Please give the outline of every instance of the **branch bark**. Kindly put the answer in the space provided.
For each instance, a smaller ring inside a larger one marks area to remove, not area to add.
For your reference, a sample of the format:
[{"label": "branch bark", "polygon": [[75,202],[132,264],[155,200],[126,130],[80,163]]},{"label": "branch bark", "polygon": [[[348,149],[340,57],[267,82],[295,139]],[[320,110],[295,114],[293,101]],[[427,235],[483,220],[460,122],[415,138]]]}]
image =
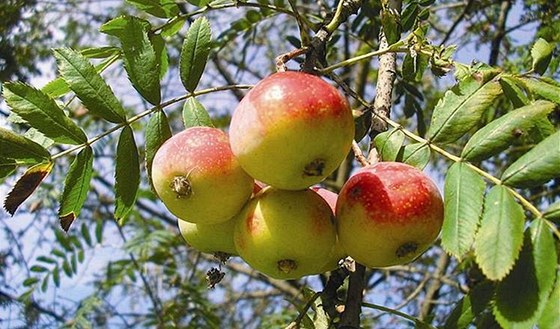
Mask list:
[{"label": "branch bark", "polygon": [[365,274],[365,267],[357,262],[355,265],[355,271],[350,273],[348,291],[344,311],[341,318],[339,329],[360,329],[360,319],[361,307],[363,296],[363,292],[365,284],[364,280]]},{"label": "branch bark", "polygon": [[432,311],[434,306],[433,302],[431,301],[437,299],[442,283],[439,279],[445,272],[449,263],[449,256],[443,251],[439,258],[437,263],[436,268],[434,275],[435,279],[429,284],[427,288],[425,297],[419,314],[419,318],[423,320],[427,318]]},{"label": "branch bark", "polygon": [[503,0],[501,3],[500,12],[497,23],[497,30],[495,35],[493,39],[492,39],[490,55],[489,60],[489,65],[493,66],[497,64],[501,45],[502,41],[506,34],[506,23],[509,12],[511,8],[511,0]]}]

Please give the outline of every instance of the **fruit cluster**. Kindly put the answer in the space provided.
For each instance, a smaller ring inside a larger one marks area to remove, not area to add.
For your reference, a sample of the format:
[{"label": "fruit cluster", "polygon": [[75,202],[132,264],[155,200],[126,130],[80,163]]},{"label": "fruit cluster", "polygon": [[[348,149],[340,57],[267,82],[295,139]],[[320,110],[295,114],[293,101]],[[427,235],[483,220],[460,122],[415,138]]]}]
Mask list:
[{"label": "fruit cluster", "polygon": [[256,270],[274,278],[292,279],[335,269],[340,259],[348,255],[369,267],[382,267],[409,262],[425,251],[438,235],[443,219],[443,203],[437,188],[420,170],[404,164],[383,162],[362,168],[345,183],[338,195],[323,188],[311,187],[322,181],[336,169],[348,154],[354,135],[353,117],[348,102],[338,90],[317,76],[298,72],[279,72],[261,81],[243,98],[234,112],[229,129],[229,137],[219,129],[207,127],[192,127],[174,136],[164,143],[155,155],[152,166],[152,180],[157,194],[169,210],[179,218],[179,228],[188,244],[202,252],[224,255],[238,255]]}]

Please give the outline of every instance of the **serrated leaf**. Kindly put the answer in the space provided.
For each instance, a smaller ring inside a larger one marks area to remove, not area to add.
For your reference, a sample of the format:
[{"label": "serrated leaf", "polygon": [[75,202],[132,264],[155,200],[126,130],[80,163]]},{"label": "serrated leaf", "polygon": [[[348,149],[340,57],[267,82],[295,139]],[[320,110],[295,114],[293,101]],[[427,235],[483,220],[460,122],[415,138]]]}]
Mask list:
[{"label": "serrated leaf", "polygon": [[195,20],[189,28],[182,47],[180,61],[180,77],[185,89],[193,93],[196,88],[204,71],[207,62],[211,44],[211,34],[210,25],[207,19],[202,17]]},{"label": "serrated leaf", "polygon": [[499,80],[500,84],[505,95],[507,99],[511,101],[513,105],[517,108],[527,105],[530,101],[523,91],[517,83],[517,79],[513,77],[509,76],[502,76]]},{"label": "serrated leaf", "polygon": [[162,37],[167,37],[165,38],[171,37],[177,34],[181,29],[186,21],[186,17],[184,16],[177,16],[179,17],[175,17],[171,20],[162,28],[161,33],[160,33]]},{"label": "serrated leaf", "polygon": [[531,50],[532,64],[532,69],[537,73],[541,75],[546,71],[551,60],[554,49],[554,46],[549,43],[545,40],[540,37],[533,46]]},{"label": "serrated leaf", "polygon": [[89,191],[90,183],[93,171],[93,150],[88,146],[80,151],[72,163],[66,177],[58,214],[60,220],[60,224],[64,231],[68,231],[73,222],[79,215],[86,198]]},{"label": "serrated leaf", "polygon": [[150,39],[152,42],[156,55],[156,57],[159,61],[160,74],[159,76],[161,80],[164,77],[168,70],[169,66],[169,62],[167,50],[165,46],[165,42],[162,36],[158,34],[150,35]]},{"label": "serrated leaf", "polygon": [[501,177],[503,183],[510,186],[521,187],[528,187],[540,185],[556,177],[560,177],[560,146],[560,131],[558,131],[542,141],[518,159],[505,170]]},{"label": "serrated leaf", "polygon": [[560,105],[560,86],[555,85],[550,83],[543,79],[521,78],[521,80],[530,91],[546,99],[556,103]]},{"label": "serrated leaf", "polygon": [[214,127],[212,123],[210,116],[204,106],[194,97],[190,97],[185,101],[182,114],[185,128],[200,126]]},{"label": "serrated leaf", "polygon": [[41,87],[41,91],[45,93],[51,97],[56,98],[66,94],[70,92],[71,90],[67,83],[66,82],[62,77],[59,77],[49,82],[42,88]]},{"label": "serrated leaf", "polygon": [[543,213],[543,217],[547,219],[554,220],[559,220],[560,218],[560,201],[558,201],[547,208]]},{"label": "serrated leaf", "polygon": [[476,260],[485,276],[491,280],[501,280],[509,273],[517,259],[523,243],[523,232],[525,216],[523,209],[515,200],[505,186],[497,185],[492,188],[486,196],[484,203],[484,209],[480,227],[475,238],[474,248]]},{"label": "serrated leaf", "polygon": [[68,48],[60,48],[53,51],[58,61],[59,70],[62,76],[84,105],[91,113],[99,116],[113,123],[122,123],[126,121],[126,116],[123,108],[111,89],[97,72],[93,66],[84,56],[73,50]]},{"label": "serrated leaf", "polygon": [[382,161],[394,161],[397,157],[405,138],[404,133],[399,129],[391,129],[391,130],[378,134],[374,139],[374,143],[376,148],[378,152],[381,157]]},{"label": "serrated leaf", "polygon": [[461,156],[469,161],[485,159],[506,149],[518,138],[532,127],[538,119],[545,118],[555,108],[555,104],[547,101],[538,101],[510,112],[491,122],[481,129],[476,132],[468,141],[463,150]]},{"label": "serrated leaf", "polygon": [[541,317],[538,322],[539,329],[556,329],[560,327],[560,312],[557,311],[560,309],[560,273],[556,273],[556,283],[554,288],[548,299]]},{"label": "serrated leaf", "polygon": [[169,18],[179,14],[179,8],[174,0],[127,0],[125,1],[135,6],[139,9],[154,16],[161,18]]},{"label": "serrated leaf", "polygon": [[474,127],[478,123],[484,112],[502,92],[499,83],[493,80],[489,80],[495,73],[486,73],[490,75],[481,77],[482,73],[476,74],[476,73],[467,77],[445,93],[444,97],[439,101],[434,109],[431,124],[426,135],[428,139],[434,142],[443,144],[454,142]]},{"label": "serrated leaf", "polygon": [[115,210],[114,214],[116,219],[120,221],[130,212],[136,200],[140,179],[139,158],[137,149],[132,130],[129,126],[125,126],[120,135],[117,147],[115,181]]},{"label": "serrated leaf", "polygon": [[[23,162],[32,163],[42,162],[50,159],[50,153],[42,146],[30,140],[7,129],[0,128],[0,158],[5,160],[8,159],[19,160]],[[8,161],[3,161],[3,164],[15,163]]]},{"label": "serrated leaf", "polygon": [[402,147],[396,160],[399,162],[402,162],[418,168],[422,171],[429,162],[430,158],[430,149],[427,144],[419,143],[413,143]]},{"label": "serrated leaf", "polygon": [[118,37],[122,46],[124,57],[125,69],[134,88],[149,102],[155,105],[159,104],[161,100],[161,96],[159,76],[161,72],[160,65],[160,59],[157,57],[155,49],[148,35],[150,31],[151,27],[150,23],[136,17],[124,16],[120,16],[104,24],[100,30],[105,33]]},{"label": "serrated leaf", "polygon": [[469,251],[474,240],[482,212],[484,197],[484,192],[486,185],[480,175],[472,170],[466,163],[459,162],[452,165],[448,170],[445,180],[444,195],[445,205],[444,220],[442,230],[442,245],[445,251],[460,259]]},{"label": "serrated leaf", "polygon": [[149,121],[146,127],[145,155],[146,167],[150,181],[151,183],[151,166],[155,155],[160,146],[168,139],[172,136],[172,133],[168,122],[167,117],[163,111],[157,111],[151,116]]},{"label": "serrated leaf", "polygon": [[491,281],[483,281],[470,290],[468,294],[461,300],[448,317],[442,329],[461,329],[468,328],[472,321],[482,313],[489,305],[494,294],[494,287]]},{"label": "serrated leaf", "polygon": [[4,85],[4,96],[7,103],[17,115],[23,119],[33,127],[48,137],[59,143],[72,144],[81,144],[87,142],[87,138],[84,132],[71,120],[66,116],[64,112],[56,103],[53,99],[43,92],[23,83],[8,83]]},{"label": "serrated leaf", "polygon": [[41,163],[30,167],[16,183],[12,190],[8,194],[4,202],[4,209],[13,216],[18,208],[36,189],[44,179],[51,171],[53,167],[52,161],[47,163]]}]

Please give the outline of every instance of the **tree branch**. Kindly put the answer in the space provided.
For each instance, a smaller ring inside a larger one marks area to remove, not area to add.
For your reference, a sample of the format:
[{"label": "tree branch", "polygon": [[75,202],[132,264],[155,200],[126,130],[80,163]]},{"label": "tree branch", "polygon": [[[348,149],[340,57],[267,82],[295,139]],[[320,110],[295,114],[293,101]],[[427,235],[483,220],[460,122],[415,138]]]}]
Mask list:
[{"label": "tree branch", "polygon": [[[434,305],[431,301],[439,295],[439,291],[442,285],[442,281],[436,279],[431,282],[427,287],[426,294],[419,313],[419,318],[423,320],[427,318],[433,309]],[[445,272],[449,263],[449,257],[446,252],[442,252],[439,258],[437,263],[435,272],[434,277],[438,278],[442,276]]]},{"label": "tree branch", "polygon": [[489,65],[493,66],[497,64],[498,60],[499,53],[502,41],[506,34],[506,25],[507,17],[511,8],[511,0],[503,0],[501,4],[499,17],[498,17],[496,34],[492,40],[489,61]]},{"label": "tree branch", "polygon": [[[63,316],[58,314],[51,310],[44,307],[35,301],[31,299],[30,298],[29,304],[30,306],[41,313],[49,316],[61,323],[65,323],[67,321],[66,320]],[[18,298],[7,293],[3,291],[0,291],[0,296],[12,302],[17,303],[22,303]]]},{"label": "tree branch", "polygon": [[344,311],[341,316],[340,329],[360,329],[360,317],[364,286],[365,284],[364,280],[365,274],[365,267],[359,263],[355,263],[355,271],[350,273],[348,291]]},{"label": "tree branch", "polygon": [[469,12],[470,12],[472,4],[474,3],[474,0],[469,0],[467,4],[459,16],[454,22],[450,29],[448,31],[443,39],[440,43],[440,46],[445,44],[447,42],[451,35],[458,26],[464,19]]}]

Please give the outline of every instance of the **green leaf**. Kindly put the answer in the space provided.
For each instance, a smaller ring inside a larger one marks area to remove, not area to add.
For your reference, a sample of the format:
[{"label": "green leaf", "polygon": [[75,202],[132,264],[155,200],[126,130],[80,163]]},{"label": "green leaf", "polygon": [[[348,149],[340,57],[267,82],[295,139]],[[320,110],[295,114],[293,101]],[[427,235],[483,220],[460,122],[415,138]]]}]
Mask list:
[{"label": "green leaf", "polygon": [[405,137],[403,133],[400,129],[391,129],[391,130],[378,134],[374,139],[374,143],[377,150],[383,161],[395,161],[397,157],[403,143]]},{"label": "green leaf", "polygon": [[31,272],[41,273],[44,272],[48,272],[48,269],[42,266],[38,265],[33,265],[30,269]]},{"label": "green leaf", "polygon": [[200,126],[214,127],[211,119],[208,113],[202,104],[192,96],[185,101],[182,114],[185,128]]},{"label": "green leaf", "polygon": [[53,277],[53,283],[54,283],[56,287],[60,287],[60,270],[58,266],[57,266],[53,269],[52,273]]},{"label": "green leaf", "polygon": [[547,182],[551,179],[556,177],[560,177],[560,146],[560,130],[548,137],[518,159],[505,170],[501,178],[503,183],[510,186],[521,187],[526,187],[537,186]]},{"label": "green leaf", "polygon": [[149,36],[151,40],[155,50],[156,56],[159,61],[160,73],[160,80],[164,77],[168,70],[169,66],[169,62],[167,50],[165,46],[165,42],[162,36],[158,34]]},{"label": "green leaf", "polygon": [[539,329],[556,329],[560,327],[560,312],[557,311],[560,309],[560,273],[556,273],[556,283],[554,289],[550,295],[549,298],[541,317],[538,322]]},{"label": "green leaf", "polygon": [[547,101],[537,101],[533,103],[510,112],[499,118],[491,122],[481,129],[476,132],[468,141],[463,150],[461,156],[467,160],[483,160],[508,148],[513,142],[517,138],[528,131],[535,123],[539,119],[545,118],[555,108],[555,104]]},{"label": "green leaf", "polygon": [[71,90],[67,83],[66,82],[62,77],[59,77],[55,79],[46,84],[41,90],[43,92],[51,97],[56,98],[66,94],[70,92]]},{"label": "green leaf", "polygon": [[168,121],[167,117],[163,111],[157,111],[151,116],[146,128],[145,157],[147,173],[151,183],[151,166],[155,155],[160,146],[168,139],[172,136],[172,133]]},{"label": "green leaf", "polygon": [[90,247],[92,247],[93,246],[93,242],[91,236],[88,226],[84,223],[82,223],[81,228],[80,230],[86,244]]},{"label": "green leaf", "polygon": [[89,191],[90,183],[93,171],[93,150],[88,146],[78,153],[71,165],[66,177],[58,214],[62,229],[67,232],[70,226],[79,215],[86,198]]},{"label": "green leaf", "polygon": [[73,50],[68,48],[59,48],[54,51],[55,56],[58,60],[59,70],[61,74],[70,87],[88,110],[93,114],[97,115],[113,123],[121,123],[126,121],[125,111],[111,89],[97,72],[96,70],[84,56]]},{"label": "green leaf", "polygon": [[402,67],[403,76],[406,80],[413,81],[421,81],[422,77],[424,76],[424,72],[428,66],[429,61],[430,57],[424,54],[418,53],[413,56],[409,53],[407,53],[403,61],[403,69]]},{"label": "green leaf", "polygon": [[396,161],[405,163],[410,165],[416,167],[421,170],[424,169],[429,162],[430,158],[430,149],[427,144],[419,143],[413,143],[405,146],[401,148],[397,157]]},{"label": "green leaf", "polygon": [[381,21],[386,38],[389,45],[391,45],[399,41],[401,33],[401,27],[399,23],[399,17],[395,13],[385,8],[382,12]]},{"label": "green leaf", "polygon": [[[12,159],[8,159],[0,157],[0,183],[2,183],[4,178],[12,174],[15,170],[17,166],[16,161]],[[1,141],[0,139],[0,143],[1,145]]]},{"label": "green leaf", "polygon": [[55,264],[58,262],[54,259],[46,256],[39,256],[38,258],[37,256],[37,261],[43,262],[49,264]]},{"label": "green leaf", "polygon": [[39,279],[35,277],[31,277],[24,280],[23,285],[24,287],[28,287],[33,285],[39,281]]},{"label": "green leaf", "polygon": [[543,217],[547,219],[554,220],[560,220],[560,201],[558,201],[547,208],[543,213]]},{"label": "green leaf", "polygon": [[494,294],[494,287],[491,281],[483,281],[475,286],[469,293],[469,294],[459,301],[458,305],[456,306],[448,317],[444,325],[443,329],[461,329],[468,328],[472,321],[487,308],[491,301]]},{"label": "green leaf", "polygon": [[541,78],[541,79],[522,78],[521,80],[530,91],[546,99],[556,103],[560,105],[560,87],[556,85],[550,83]]},{"label": "green leaf", "polygon": [[154,16],[161,18],[169,18],[175,16],[179,14],[179,9],[177,5],[174,0],[127,0],[125,1],[135,6],[139,9]]},{"label": "green leaf", "polygon": [[445,180],[444,194],[445,206],[444,222],[442,229],[442,245],[445,251],[460,259],[470,250],[475,237],[482,211],[484,196],[484,192],[486,185],[480,175],[472,170],[466,163],[459,162],[452,165],[448,170]]},{"label": "green leaf", "polygon": [[499,80],[500,84],[505,95],[507,99],[511,101],[515,108],[521,107],[527,105],[530,101],[522,89],[518,86],[518,79],[512,76],[502,76]]},{"label": "green leaf", "polygon": [[87,142],[87,138],[84,132],[71,120],[66,116],[64,112],[56,103],[53,99],[43,92],[25,84],[24,83],[6,83],[4,86],[4,96],[7,103],[15,113],[47,137],[52,139],[57,142],[68,144],[81,144]]},{"label": "green leaf", "polygon": [[155,105],[159,104],[161,100],[161,95],[159,77],[161,72],[160,65],[160,58],[158,58],[154,45],[148,35],[150,31],[151,27],[150,23],[136,17],[124,16],[120,16],[105,24],[100,28],[102,32],[118,37],[122,46],[124,57],[125,69],[133,86],[146,100]]},{"label": "green leaf", "polygon": [[53,167],[52,161],[47,163],[41,163],[30,167],[16,183],[12,190],[8,194],[4,202],[4,209],[13,216],[15,212],[24,201],[34,192],[44,179],[51,171]]},{"label": "green leaf", "polygon": [[161,36],[166,38],[171,37],[177,34],[181,29],[183,27],[186,20],[186,16],[177,16],[179,17],[175,17],[168,22],[162,29],[160,35],[161,33]]},{"label": "green leaf", "polygon": [[94,58],[99,59],[106,58],[117,55],[120,53],[120,49],[118,47],[110,46],[107,46],[103,47],[97,47],[87,48],[80,51],[80,54],[87,58]]},{"label": "green leaf", "polygon": [[132,130],[129,126],[125,126],[122,131],[118,141],[116,161],[115,186],[115,218],[120,221],[130,212],[136,200],[140,179],[139,158],[137,149]]},{"label": "green leaf", "polygon": [[444,97],[438,102],[434,109],[431,124],[426,135],[429,140],[442,144],[454,142],[470,130],[476,126],[485,111],[502,92],[499,83],[490,79],[496,74],[492,72],[482,76],[482,73],[476,73],[467,77],[445,93]]},{"label": "green leaf", "polygon": [[180,78],[187,91],[194,92],[204,71],[207,62],[211,44],[211,34],[210,25],[207,19],[202,16],[194,21],[188,30],[181,50],[180,67]]},{"label": "green leaf", "polygon": [[532,63],[532,69],[537,73],[541,75],[546,71],[551,60],[554,49],[554,45],[550,44],[545,39],[539,38],[533,46],[531,50],[531,56],[533,60]]},{"label": "green leaf", "polygon": [[[50,159],[50,154],[44,147],[24,137],[4,128],[0,128],[0,159],[10,159],[19,160],[28,163],[36,163],[45,161]],[[4,161],[3,164],[7,164],[11,166],[12,161]]]},{"label": "green leaf", "polygon": [[188,0],[186,1],[193,5],[199,7],[203,7],[207,5],[212,1],[209,0]]},{"label": "green leaf", "polygon": [[408,31],[413,28],[414,24],[415,23],[418,16],[419,10],[420,9],[417,2],[412,2],[405,8],[402,14],[401,21],[402,29],[404,32]]},{"label": "green leaf", "polygon": [[474,248],[476,260],[485,276],[491,280],[501,280],[510,272],[520,252],[523,242],[523,232],[525,215],[523,209],[514,199],[505,186],[497,185],[490,190],[485,199],[481,224],[475,239]]}]

